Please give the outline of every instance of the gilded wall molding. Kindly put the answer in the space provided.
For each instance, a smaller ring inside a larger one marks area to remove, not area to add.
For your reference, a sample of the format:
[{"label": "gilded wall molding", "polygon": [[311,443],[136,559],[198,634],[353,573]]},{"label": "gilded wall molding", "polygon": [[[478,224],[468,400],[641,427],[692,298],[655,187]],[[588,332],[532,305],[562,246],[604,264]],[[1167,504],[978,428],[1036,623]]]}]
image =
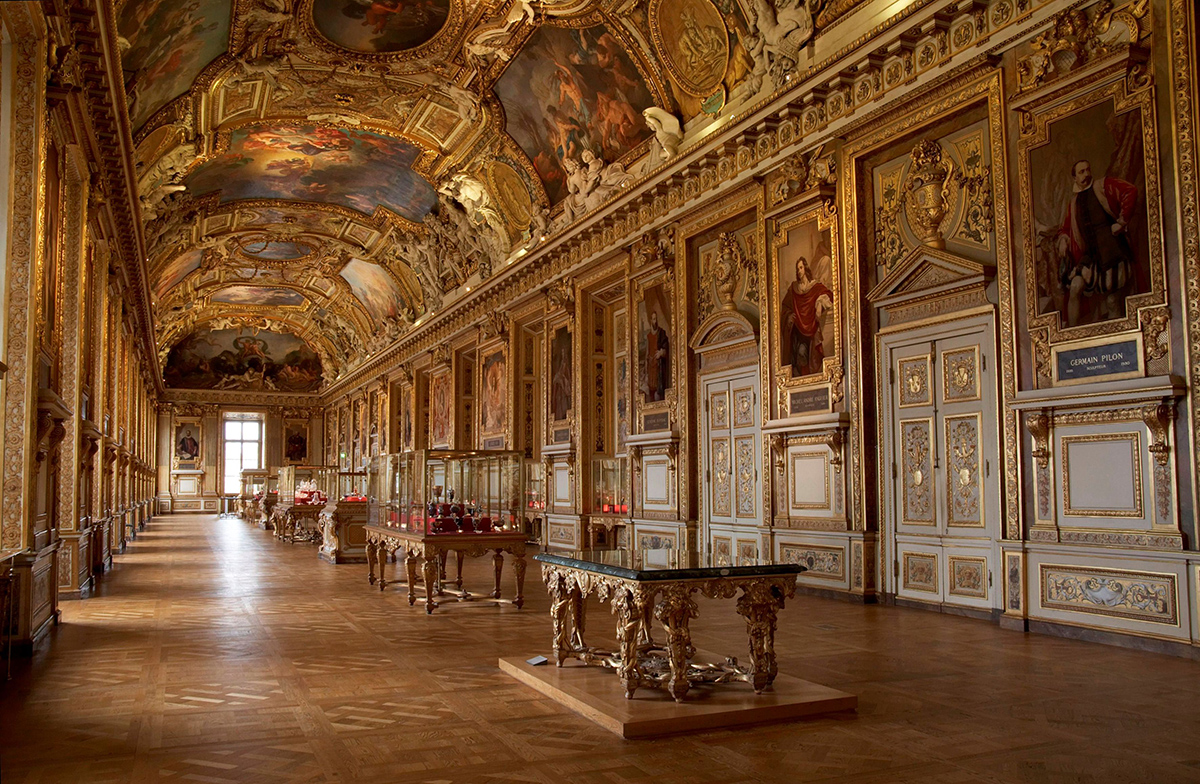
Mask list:
[{"label": "gilded wall molding", "polygon": [[32,444],[34,391],[32,383],[33,345],[29,337],[35,334],[31,299],[35,285],[33,276],[40,252],[39,216],[42,212],[40,174],[44,148],[43,85],[42,65],[45,61],[42,20],[33,18],[30,4],[3,4],[0,10],[12,41],[13,73],[0,76],[11,80],[12,92],[11,117],[12,156],[10,174],[9,254],[7,275],[6,330],[8,370],[5,377],[4,419],[3,508],[0,513],[0,550],[20,550],[31,544],[25,521]]}]

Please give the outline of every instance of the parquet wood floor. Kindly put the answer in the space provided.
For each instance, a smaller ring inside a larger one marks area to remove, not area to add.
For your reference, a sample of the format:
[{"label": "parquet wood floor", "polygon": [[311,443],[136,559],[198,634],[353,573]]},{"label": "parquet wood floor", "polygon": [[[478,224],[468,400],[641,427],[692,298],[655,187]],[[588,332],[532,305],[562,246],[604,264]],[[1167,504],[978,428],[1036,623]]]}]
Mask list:
[{"label": "parquet wood floor", "polygon": [[[238,520],[182,515],[155,519],[103,580],[97,597],[64,603],[63,621],[48,652],[21,665],[0,698],[0,780],[3,784],[63,782],[362,782],[666,784],[809,781],[944,784],[976,782],[1200,782],[1200,669],[1191,661],[1082,642],[1008,632],[984,622],[901,608],[866,606],[800,596],[781,614],[778,640],[781,671],[858,694],[859,712],[796,723],[648,741],[623,741],[500,673],[498,657],[549,652],[548,605],[537,568],[530,568],[526,607],[445,603],[432,617],[408,604],[400,585],[382,594],[366,585],[364,565],[327,566],[310,546],[285,544]],[[694,632],[700,647],[741,655],[745,637],[734,609],[704,600]],[[467,562],[467,585],[489,587],[490,563],[478,558]],[[593,606],[589,626],[594,638],[610,629],[609,611]]]}]

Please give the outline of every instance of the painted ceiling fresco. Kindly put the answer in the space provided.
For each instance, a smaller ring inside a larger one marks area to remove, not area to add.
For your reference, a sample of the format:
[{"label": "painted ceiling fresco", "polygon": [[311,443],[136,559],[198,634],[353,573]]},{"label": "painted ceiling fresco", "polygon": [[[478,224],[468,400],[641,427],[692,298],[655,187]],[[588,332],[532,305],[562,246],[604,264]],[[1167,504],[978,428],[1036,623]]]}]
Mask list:
[{"label": "painted ceiling fresco", "polygon": [[508,131],[532,161],[553,203],[559,201],[567,193],[565,158],[577,159],[586,150],[607,161],[613,161],[652,135],[642,116],[642,110],[655,104],[648,87],[619,41],[604,25],[580,30],[543,26],[514,60],[494,87],[506,110]]},{"label": "painted ceiling fresco", "polygon": [[203,69],[228,48],[232,0],[130,0],[122,7],[118,20],[118,32],[130,46],[122,58],[123,70],[133,75],[127,86],[130,120],[134,128],[140,128],[149,117],[172,100],[186,92]]},{"label": "painted ceiling fresco", "polygon": [[434,192],[429,183],[410,169],[420,150],[410,143],[367,131],[300,124],[259,124],[233,130],[227,151],[198,168],[185,182],[189,191],[199,196],[219,192],[222,203],[242,199],[283,199],[337,204],[369,215],[380,205],[412,221],[420,221],[434,204]]},{"label": "painted ceiling fresco", "polygon": [[263,240],[255,238],[241,244],[240,249],[244,255],[260,259],[278,261],[294,261],[310,255],[314,250],[313,246],[306,243],[291,241]]},{"label": "painted ceiling fresco", "polygon": [[271,306],[301,306],[305,301],[304,295],[296,291],[285,288],[237,285],[227,287],[220,290],[213,295],[213,301],[231,304]]},{"label": "painted ceiling fresco", "polygon": [[378,265],[355,258],[350,260],[340,272],[341,277],[349,284],[354,295],[364,306],[375,322],[382,322],[385,318],[397,316],[401,295],[396,283],[386,270]]},{"label": "painted ceiling fresco", "polygon": [[311,11],[314,24],[319,33],[332,43],[351,51],[374,54],[399,52],[417,47],[431,40],[446,24],[450,11],[450,0],[314,0]]},{"label": "painted ceiling fresco", "polygon": [[164,369],[164,378],[168,386],[173,388],[264,391],[315,392],[322,386],[322,372],[320,358],[303,340],[293,334],[237,329],[200,329],[190,334],[170,349]]},{"label": "painted ceiling fresco", "polygon": [[[216,388],[248,373],[227,362],[214,378],[205,336],[239,328],[304,336],[327,377],[336,378],[496,271],[502,271],[654,171],[680,148],[682,123],[721,111],[736,113],[775,90],[764,74],[778,72],[766,29],[752,29],[771,8],[803,15],[786,0],[651,0],[645,4],[597,0],[487,3],[441,0],[115,0],[114,7],[137,160],[137,177],[161,362],[171,361],[172,380]],[[251,367],[248,384],[300,388],[279,359],[269,372]],[[830,0],[808,3],[814,16]]]}]

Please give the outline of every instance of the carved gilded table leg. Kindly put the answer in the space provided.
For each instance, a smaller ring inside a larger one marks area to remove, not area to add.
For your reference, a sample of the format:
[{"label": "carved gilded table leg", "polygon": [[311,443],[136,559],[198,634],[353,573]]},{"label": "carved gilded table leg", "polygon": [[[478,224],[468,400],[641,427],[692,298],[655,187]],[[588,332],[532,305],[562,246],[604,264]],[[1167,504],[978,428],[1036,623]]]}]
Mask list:
[{"label": "carved gilded table leg", "polygon": [[408,599],[410,606],[414,605],[416,600],[416,588],[418,565],[419,560],[415,552],[405,548],[405,562],[407,575]]},{"label": "carved gilded table leg", "polygon": [[661,599],[655,609],[655,615],[661,622],[667,635],[666,646],[670,668],[670,676],[665,687],[678,703],[685,698],[690,686],[687,678],[688,662],[695,654],[695,649],[691,641],[689,623],[698,613],[695,603],[690,596],[694,589],[684,584],[670,584],[663,588]]},{"label": "carved gilded table leg", "polygon": [[462,575],[462,570],[464,559],[464,554],[462,550],[458,550],[456,553],[456,586],[461,591],[463,582]]},{"label": "carved gilded table leg", "polygon": [[438,552],[427,545],[423,553],[424,560],[423,571],[426,599],[426,613],[431,613],[437,606],[435,598],[437,591],[437,585],[439,572],[438,557]]},{"label": "carved gilded table leg", "polygon": [[379,575],[378,584],[381,591],[385,589],[387,582],[385,578],[385,573],[386,565],[390,555],[385,543],[381,542],[379,551],[378,560]]},{"label": "carved gilded table leg", "polygon": [[569,606],[571,599],[571,591],[568,587],[566,579],[561,575],[547,571],[545,575],[547,587],[551,600],[550,610],[552,622],[552,644],[556,665],[561,668],[570,654],[570,640],[572,631]]},{"label": "carved gilded table leg", "polygon": [[514,552],[513,568],[515,576],[516,586],[516,594],[514,600],[514,606],[519,609],[523,607],[523,594],[526,569],[526,564],[523,551]]},{"label": "carved gilded table leg", "polygon": [[617,590],[612,599],[612,609],[617,618],[617,639],[619,644],[620,660],[617,669],[617,673],[623,685],[626,699],[632,698],[641,681],[641,673],[638,665],[639,629],[642,623],[641,609],[632,589],[623,588]]},{"label": "carved gilded table leg", "polygon": [[446,580],[446,565],[448,554],[448,550],[439,550],[438,557],[438,570],[436,587],[438,596],[444,595],[444,591],[443,584]]},{"label": "carved gilded table leg", "polygon": [[369,584],[374,585],[376,582],[376,577],[375,570],[378,544],[368,540],[366,547],[366,554],[369,571]]},{"label": "carved gilded table leg", "polygon": [[494,590],[491,595],[495,599],[501,598],[501,578],[503,566],[503,549],[496,548],[493,555],[494,575]]},{"label": "carved gilded table leg", "polygon": [[752,685],[756,693],[760,693],[773,682],[777,673],[777,665],[774,643],[778,610],[784,606],[784,592],[777,586],[765,581],[744,584],[742,594],[737,601],[737,612],[745,617],[749,639],[749,650],[753,673]]}]

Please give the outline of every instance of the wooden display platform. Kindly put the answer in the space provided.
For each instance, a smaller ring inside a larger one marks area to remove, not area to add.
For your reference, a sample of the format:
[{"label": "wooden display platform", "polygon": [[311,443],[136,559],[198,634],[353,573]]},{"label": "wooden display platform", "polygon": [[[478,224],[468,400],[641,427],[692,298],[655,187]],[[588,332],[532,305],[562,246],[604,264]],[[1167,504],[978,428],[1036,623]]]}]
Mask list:
[{"label": "wooden display platform", "polygon": [[[777,675],[772,688],[756,696],[749,684],[734,683],[711,686],[693,686],[684,702],[676,703],[665,690],[639,688],[632,700],[625,699],[620,681],[615,672],[599,666],[587,666],[571,660],[561,669],[551,662],[533,667],[522,658],[501,658],[498,665],[502,671],[625,739],[633,739],[754,724],[783,722],[819,714],[857,709],[857,696],[783,674]],[[723,657],[697,650],[695,661],[721,661]]]}]

